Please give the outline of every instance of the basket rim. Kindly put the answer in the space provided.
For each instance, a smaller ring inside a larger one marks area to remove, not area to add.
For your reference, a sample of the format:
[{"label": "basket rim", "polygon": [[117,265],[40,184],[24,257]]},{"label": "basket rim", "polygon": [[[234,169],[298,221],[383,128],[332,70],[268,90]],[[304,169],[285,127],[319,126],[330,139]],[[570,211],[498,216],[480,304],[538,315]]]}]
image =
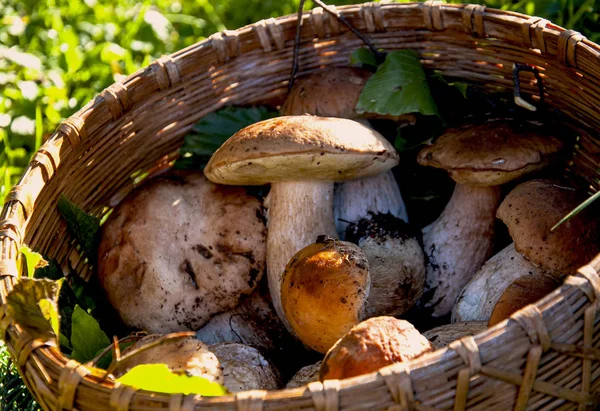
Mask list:
[{"label": "basket rim", "polygon": [[[527,338],[530,354],[536,350],[558,349],[550,342],[547,321],[564,299],[588,299],[588,309],[596,308],[600,295],[600,255],[579,270],[578,276],[568,277],[564,285],[538,302],[514,314],[511,318],[475,336],[456,341],[449,346],[410,362],[395,364],[369,374],[345,380],[311,384],[307,387],[273,391],[251,391],[227,397],[205,398],[136,391],[109,381],[101,382],[98,375],[84,366],[62,355],[57,349],[46,342],[32,341],[25,331],[7,317],[5,304],[0,309],[0,338],[5,340],[21,374],[31,373],[31,378],[23,378],[43,408],[73,409],[79,388],[85,386],[101,394],[105,402],[126,409],[132,400],[140,396],[180,409],[183,403],[190,405],[230,405],[244,409],[271,404],[275,407],[292,398],[321,409],[335,409],[350,406],[343,398],[348,399],[352,390],[358,389],[358,394],[385,387],[387,395],[380,405],[398,404],[407,408],[417,405],[414,386],[427,376],[426,369],[435,368],[435,363],[453,361],[466,366],[462,381],[457,382],[456,401],[466,401],[470,378],[481,372],[486,366],[485,358],[491,347],[490,340]],[[265,52],[284,48],[283,26],[295,25],[296,15],[289,15],[260,21],[235,30],[226,30],[156,61],[109,87],[64,122],[36,153],[19,182],[8,195],[2,211],[0,270],[2,285],[0,295],[3,305],[7,294],[17,281],[18,273],[16,258],[36,200],[43,187],[59,169],[61,162],[60,149],[73,150],[87,138],[86,120],[96,112],[109,113],[113,121],[144,100],[128,94],[129,89],[144,84],[151,94],[176,85],[182,76],[193,75],[193,71],[185,65],[186,57],[197,52],[206,56],[207,63],[218,67],[261,47]],[[538,49],[542,53],[556,56],[559,64],[577,69],[585,74],[591,73],[584,57],[600,58],[600,47],[573,30],[567,30],[541,18],[470,4],[444,4],[438,1],[428,1],[424,3],[368,3],[336,7],[343,16],[362,20],[365,34],[385,30],[385,14],[395,10],[405,10],[422,16],[422,29],[432,31],[452,30],[460,26],[476,40],[487,37],[493,24],[522,32],[522,42],[516,46]],[[311,25],[323,20],[323,9],[317,8],[303,13],[303,24]],[[571,390],[566,395],[580,404],[586,405],[595,400],[588,393]],[[488,368],[487,372],[504,381],[515,383],[515,375],[501,375],[500,371]],[[60,378],[50,378],[39,358],[45,358],[55,367],[51,372]],[[253,44],[240,44],[240,37],[254,36]],[[53,390],[43,389],[45,383],[58,393],[52,408]],[[303,39],[312,38],[303,30]],[[340,27],[340,34],[348,31]]]}]

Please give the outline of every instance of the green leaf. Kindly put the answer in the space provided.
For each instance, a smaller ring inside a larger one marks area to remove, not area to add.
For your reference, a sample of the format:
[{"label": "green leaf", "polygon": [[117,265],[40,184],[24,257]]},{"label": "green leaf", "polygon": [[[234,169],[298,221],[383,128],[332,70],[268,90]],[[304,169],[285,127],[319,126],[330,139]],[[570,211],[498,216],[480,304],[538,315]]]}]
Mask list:
[{"label": "green leaf", "polygon": [[25,258],[24,263],[28,278],[33,278],[36,268],[46,266],[48,263],[44,259],[41,254],[35,252],[30,249],[27,245],[23,244],[19,250],[21,254]]},{"label": "green leaf", "polygon": [[217,383],[213,382],[201,377],[175,374],[164,364],[148,364],[135,366],[128,372],[120,378],[116,380],[123,384],[146,390],[164,393],[198,394],[204,396],[219,396],[228,394],[227,389]]},{"label": "green leaf", "polygon": [[75,238],[81,247],[83,252],[93,265],[95,265],[99,241],[100,219],[89,215],[72,203],[62,194],[58,201],[58,209],[60,213],[66,221],[69,231]]},{"label": "green leaf", "polygon": [[105,348],[110,344],[110,340],[101,329],[97,321],[80,307],[76,305],[72,315],[71,334],[71,345],[73,349],[72,358],[83,363],[93,359],[98,351]]},{"label": "green leaf", "polygon": [[260,107],[241,108],[237,107],[227,107],[209,114],[204,117],[195,125],[190,133],[185,137],[183,146],[180,150],[181,156],[175,164],[175,168],[180,169],[203,169],[211,155],[230,137],[238,131],[245,127],[260,121],[275,117],[279,113],[269,108],[260,106]]},{"label": "green leaf", "polygon": [[373,67],[375,68],[379,66],[377,62],[377,57],[367,48],[359,48],[352,53],[350,57],[350,64],[354,66],[365,67]]},{"label": "green leaf", "polygon": [[8,314],[18,324],[31,334],[34,338],[38,338],[50,340],[57,340],[59,334],[58,329],[59,320],[57,303],[62,281],[53,281],[45,279],[37,279],[21,278],[11,291],[7,296]]},{"label": "green leaf", "polygon": [[366,112],[387,115],[399,115],[411,113],[420,113],[424,115],[438,115],[438,111],[430,91],[425,72],[419,60],[418,54],[411,50],[390,51],[383,63],[365,85],[356,107],[358,114]]},{"label": "green leaf", "polygon": [[576,207],[551,228],[551,231],[553,231],[558,228],[558,227],[572,218],[585,209],[589,206],[599,198],[600,198],[600,191],[598,191],[580,204]]}]

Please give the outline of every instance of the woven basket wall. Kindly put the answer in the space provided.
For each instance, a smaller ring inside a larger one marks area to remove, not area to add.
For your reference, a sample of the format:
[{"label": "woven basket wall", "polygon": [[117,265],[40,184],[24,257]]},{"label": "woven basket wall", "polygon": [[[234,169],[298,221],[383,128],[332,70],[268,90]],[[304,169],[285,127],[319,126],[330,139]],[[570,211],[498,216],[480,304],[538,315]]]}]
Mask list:
[{"label": "woven basket wall", "polygon": [[[466,338],[417,361],[348,380],[316,383],[304,388],[272,392],[255,391],[219,398],[159,394],[135,390],[106,381],[77,362],[68,360],[46,342],[36,340],[5,315],[5,305],[0,310],[0,332],[28,386],[44,410],[199,410],[204,409],[251,410],[353,410],[364,409],[427,410],[592,409],[596,402],[595,394],[600,387],[600,336],[597,310],[600,296],[599,257],[553,293],[475,338]],[[2,302],[17,280],[16,255],[21,242],[60,261],[64,267],[73,266],[84,279],[91,275],[73,245],[55,205],[61,193],[89,212],[99,217],[134,187],[134,176],[164,168],[175,156],[185,134],[204,115],[226,105],[253,104],[284,97],[287,89],[296,23],[295,16],[265,20],[238,30],[220,33],[173,55],[164,57],[120,83],[112,85],[63,124],[34,157],[18,186],[9,194],[0,220],[0,295]],[[563,111],[580,130],[581,137],[565,167],[565,173],[577,175],[596,186],[600,156],[600,47],[579,35],[538,18],[471,5],[463,6],[430,2],[419,4],[363,4],[337,9],[380,48],[388,50],[411,48],[419,52],[427,68],[495,90],[512,91],[512,63],[526,63],[540,67],[544,80],[547,104]],[[347,65],[350,53],[363,44],[321,8],[304,14],[300,60],[300,75],[328,66]],[[523,85],[526,99],[536,92],[535,84]]]}]

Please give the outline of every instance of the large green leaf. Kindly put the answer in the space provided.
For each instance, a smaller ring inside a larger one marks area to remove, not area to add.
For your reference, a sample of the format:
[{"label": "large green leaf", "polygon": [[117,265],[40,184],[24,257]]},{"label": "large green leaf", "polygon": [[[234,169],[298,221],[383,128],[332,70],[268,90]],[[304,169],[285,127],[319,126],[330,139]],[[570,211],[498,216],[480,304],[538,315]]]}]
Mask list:
[{"label": "large green leaf", "polygon": [[181,157],[175,162],[175,168],[182,169],[203,169],[212,154],[230,137],[238,131],[245,127],[260,121],[278,116],[278,112],[263,106],[257,107],[242,108],[238,107],[227,107],[207,115],[200,120],[193,128],[189,134],[185,137],[183,146],[180,150]]},{"label": "large green leaf", "polygon": [[57,341],[59,332],[58,297],[63,280],[55,281],[44,279],[37,279],[21,278],[11,291],[7,296],[8,311],[8,315],[35,338]]},{"label": "large green leaf", "polygon": [[213,382],[201,377],[189,376],[182,374],[176,374],[170,371],[166,364],[147,364],[133,367],[131,370],[117,380],[119,382],[123,384],[146,390],[171,394],[180,393],[185,395],[192,394],[199,394],[203,396],[219,396],[228,394],[227,389],[217,383]]},{"label": "large green leaf", "polygon": [[71,334],[72,358],[83,363],[88,361],[94,358],[99,350],[106,348],[110,344],[110,340],[101,329],[98,323],[92,316],[76,305],[72,314]]},{"label": "large green leaf", "polygon": [[438,111],[430,91],[425,72],[420,62],[418,54],[411,50],[401,50],[388,53],[386,59],[376,72],[366,83],[356,107],[357,113],[375,113],[385,115],[399,115],[411,113],[419,113],[425,115],[438,115]]},{"label": "large green leaf", "polygon": [[70,201],[64,195],[60,195],[58,202],[58,209],[60,213],[66,221],[70,233],[74,236],[85,255],[94,266],[95,264],[98,248],[99,240],[100,220],[86,213]]}]

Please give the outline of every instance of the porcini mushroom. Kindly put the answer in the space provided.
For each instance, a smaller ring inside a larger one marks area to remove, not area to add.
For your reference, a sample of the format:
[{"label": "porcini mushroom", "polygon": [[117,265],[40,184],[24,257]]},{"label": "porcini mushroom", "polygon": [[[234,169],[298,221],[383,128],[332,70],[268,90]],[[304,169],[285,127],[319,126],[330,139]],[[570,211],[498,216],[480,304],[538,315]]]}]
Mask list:
[{"label": "porcini mushroom", "polygon": [[447,346],[452,342],[467,336],[472,336],[484,331],[487,329],[487,324],[483,321],[472,321],[468,322],[461,322],[439,326],[424,332],[421,334],[439,349]]},{"label": "porcini mushroom", "polygon": [[413,325],[406,321],[384,316],[385,317],[375,317],[364,321],[354,327],[345,335],[327,352],[320,369],[320,380],[348,378],[376,371],[385,366],[398,362],[407,362],[424,354],[435,350],[435,346],[416,330]]},{"label": "porcini mushroom", "polygon": [[492,252],[495,215],[500,199],[498,186],[546,166],[555,158],[562,146],[561,141],[554,137],[529,130],[529,126],[524,124],[518,125],[501,120],[495,120],[482,124],[477,124],[446,131],[436,142],[419,153],[418,160],[420,164],[445,169],[457,183],[453,196],[439,218],[423,230],[425,251],[429,258],[424,296],[420,304],[432,311],[433,316],[438,317],[449,314],[459,293]]},{"label": "porcini mushroom", "polygon": [[393,215],[380,213],[376,214],[371,213],[366,217],[349,225],[346,230],[346,240],[358,245],[364,252],[369,262],[369,271],[371,279],[371,286],[366,307],[366,318],[385,315],[394,316],[402,315],[412,307],[422,296],[425,278],[425,258],[421,244],[421,233],[417,230],[413,229],[406,223]]},{"label": "porcini mushroom", "polygon": [[532,180],[519,185],[508,194],[498,210],[498,217],[505,223],[514,242],[488,261],[465,287],[460,296],[453,311],[453,321],[488,320],[497,301],[510,284],[520,277],[528,275],[545,275],[561,281],[567,275],[574,274],[579,267],[585,264],[600,252],[598,228],[599,219],[588,210],[574,217],[554,231],[549,229],[580,202],[582,198],[581,193],[551,180]]},{"label": "porcini mushroom", "polygon": [[152,332],[164,332],[196,330],[207,322],[214,315],[235,307],[242,296],[250,294],[262,276],[265,268],[266,232],[261,202],[255,197],[247,194],[245,188],[218,186],[208,181],[201,173],[165,175],[149,182],[130,194],[115,210],[103,227],[98,260],[98,276],[111,304],[115,307],[127,325]]},{"label": "porcini mushroom", "polygon": [[250,390],[273,390],[278,389],[281,384],[279,374],[276,368],[266,359],[262,355],[256,348],[247,345],[235,343],[220,343],[209,346],[208,348],[217,358],[223,370],[223,384],[229,391],[233,393]]},{"label": "porcini mushroom", "polygon": [[202,377],[208,380],[222,384],[224,380],[222,368],[216,356],[206,345],[192,337],[172,339],[165,339],[158,345],[143,350],[139,350],[145,346],[164,336],[159,334],[151,334],[141,339],[123,351],[124,355],[139,349],[137,354],[126,360],[119,362],[113,374],[117,379],[137,365],[146,364],[166,364],[171,372],[178,373],[184,373],[188,375]]},{"label": "porcini mushroom", "polygon": [[367,299],[369,294],[370,282],[367,259],[361,249],[354,244],[320,236],[315,243],[310,245],[297,252],[290,261],[285,270],[281,287],[281,294],[283,311],[291,332],[307,346],[323,354],[342,336],[355,325],[365,318],[364,313]]},{"label": "porcini mushroom", "polygon": [[230,138],[214,153],[204,171],[211,181],[224,184],[255,185],[271,183],[268,204],[267,268],[270,289],[274,307],[282,320],[286,321],[281,306],[280,283],[282,274],[288,261],[301,248],[311,243],[320,235],[336,236],[333,214],[333,182],[375,175],[388,170],[399,163],[398,154],[390,143],[378,133],[352,120],[307,116],[290,116],[276,118],[260,122],[243,129]]},{"label": "porcini mushroom", "polygon": [[304,386],[311,382],[319,381],[319,374],[322,361],[317,362],[303,367],[297,371],[294,375],[287,383],[285,387],[287,389],[295,388]]},{"label": "porcini mushroom", "polygon": [[[289,93],[280,111],[283,116],[308,114],[326,117],[336,117],[356,120],[368,126],[367,118],[390,118],[372,113],[358,114],[355,109],[364,86],[373,73],[362,69],[347,67],[333,67],[326,70],[310,74],[297,79]],[[408,222],[406,208],[396,181],[392,172],[389,171],[375,176],[342,182],[335,185],[334,204],[334,214],[337,231],[340,238],[344,239],[345,229],[348,221],[355,222],[367,216],[369,212],[389,213]],[[400,120],[397,116],[389,119]]]}]

